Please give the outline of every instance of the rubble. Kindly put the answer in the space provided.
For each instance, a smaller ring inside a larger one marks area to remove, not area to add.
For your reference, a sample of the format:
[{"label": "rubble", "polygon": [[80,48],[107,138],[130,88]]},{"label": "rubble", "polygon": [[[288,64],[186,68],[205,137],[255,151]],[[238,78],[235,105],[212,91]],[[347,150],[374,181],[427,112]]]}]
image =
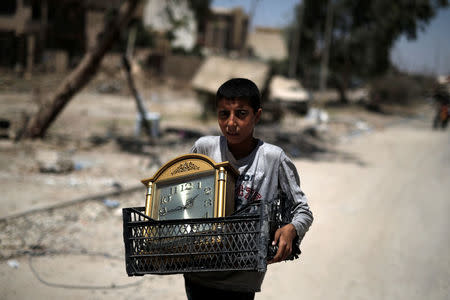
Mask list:
[{"label": "rubble", "polygon": [[20,264],[18,261],[13,259],[14,260],[8,260],[7,263],[9,267],[10,265],[10,267],[15,269],[19,268]]},{"label": "rubble", "polygon": [[107,198],[103,200],[103,203],[106,207],[111,208],[115,208],[119,207],[120,203],[118,201],[114,200],[112,200]]},{"label": "rubble", "polygon": [[71,172],[75,169],[75,165],[71,158],[65,154],[60,152],[54,151],[39,150],[36,154],[36,158],[39,170],[42,173],[50,173],[63,174]]},{"label": "rubble", "polygon": [[0,139],[8,139],[9,137],[9,131],[11,123],[10,120],[5,119],[1,118],[0,119]]},{"label": "rubble", "polygon": [[101,93],[102,94],[113,94],[120,93],[122,90],[123,89],[121,83],[118,81],[107,81],[109,82],[104,82],[99,84],[97,87],[97,92]]},{"label": "rubble", "polygon": [[37,212],[31,215],[0,221],[0,260],[10,260],[23,255],[46,252],[68,252],[94,250],[105,252],[121,257],[123,249],[117,246],[111,247],[110,243],[117,243],[117,240],[111,241],[104,241],[104,249],[93,249],[91,238],[98,239],[106,223],[110,232],[120,240],[122,233],[121,207],[144,206],[144,197],[142,193],[136,192],[108,200],[115,205],[113,209],[97,201],[80,203],[66,207]]}]

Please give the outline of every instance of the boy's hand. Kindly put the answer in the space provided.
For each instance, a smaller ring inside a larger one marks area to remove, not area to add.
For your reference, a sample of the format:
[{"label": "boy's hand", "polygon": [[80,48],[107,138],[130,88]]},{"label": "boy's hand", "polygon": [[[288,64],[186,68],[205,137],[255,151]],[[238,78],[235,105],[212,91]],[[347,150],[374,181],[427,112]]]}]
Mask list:
[{"label": "boy's hand", "polygon": [[275,256],[272,260],[268,261],[268,264],[275,263],[285,260],[292,252],[292,243],[295,238],[297,234],[295,227],[291,224],[287,224],[275,232],[274,239],[272,245],[278,245],[278,250]]}]

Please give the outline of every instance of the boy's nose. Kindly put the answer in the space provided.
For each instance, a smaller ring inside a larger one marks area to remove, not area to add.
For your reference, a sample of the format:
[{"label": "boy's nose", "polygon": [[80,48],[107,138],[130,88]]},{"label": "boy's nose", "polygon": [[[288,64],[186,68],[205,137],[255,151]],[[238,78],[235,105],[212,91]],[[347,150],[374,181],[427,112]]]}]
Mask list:
[{"label": "boy's nose", "polygon": [[236,121],[235,116],[234,114],[230,114],[229,119],[228,117],[227,124],[228,126],[232,126],[236,125]]},{"label": "boy's nose", "polygon": [[227,130],[233,132],[237,130],[237,124],[235,118],[234,118],[230,116],[228,119],[226,124]]}]

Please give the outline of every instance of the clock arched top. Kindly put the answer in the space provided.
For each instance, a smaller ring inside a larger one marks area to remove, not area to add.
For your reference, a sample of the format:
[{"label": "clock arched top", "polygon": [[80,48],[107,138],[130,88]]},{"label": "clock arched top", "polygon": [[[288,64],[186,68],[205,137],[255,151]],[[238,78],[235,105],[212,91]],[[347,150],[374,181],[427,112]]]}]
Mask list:
[{"label": "clock arched top", "polygon": [[190,153],[176,157],[165,164],[157,171],[153,177],[141,180],[141,182],[145,185],[167,179],[171,179],[206,171],[217,170],[222,167],[236,175],[239,175],[238,171],[228,162],[217,163],[212,159],[206,155],[194,153]]}]

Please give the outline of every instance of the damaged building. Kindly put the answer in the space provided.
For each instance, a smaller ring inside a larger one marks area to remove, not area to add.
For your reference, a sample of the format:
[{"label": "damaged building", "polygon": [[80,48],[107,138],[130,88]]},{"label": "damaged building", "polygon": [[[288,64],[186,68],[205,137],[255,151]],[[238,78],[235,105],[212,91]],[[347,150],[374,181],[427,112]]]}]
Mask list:
[{"label": "damaged building", "polygon": [[108,18],[114,15],[120,4],[121,0],[110,0],[106,1],[92,0],[1,0],[0,5],[0,67],[14,68],[18,72],[30,73],[38,66],[45,71],[63,71],[77,63],[84,53],[95,44]]},{"label": "damaged building", "polygon": [[211,11],[204,35],[203,40],[203,46],[210,51],[214,53],[221,53],[240,52],[244,50],[248,33],[249,21],[249,16],[239,7],[230,9],[220,8],[213,8]]}]

